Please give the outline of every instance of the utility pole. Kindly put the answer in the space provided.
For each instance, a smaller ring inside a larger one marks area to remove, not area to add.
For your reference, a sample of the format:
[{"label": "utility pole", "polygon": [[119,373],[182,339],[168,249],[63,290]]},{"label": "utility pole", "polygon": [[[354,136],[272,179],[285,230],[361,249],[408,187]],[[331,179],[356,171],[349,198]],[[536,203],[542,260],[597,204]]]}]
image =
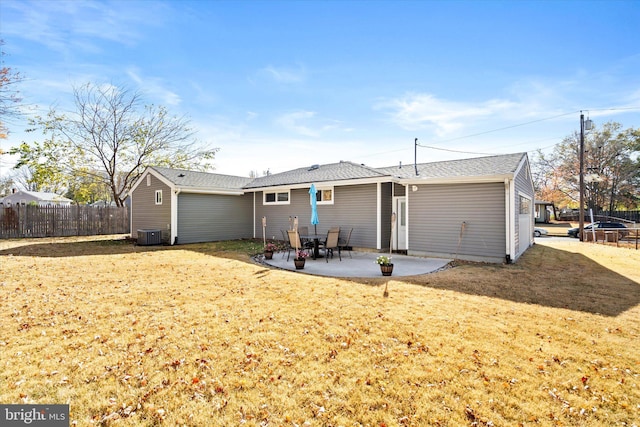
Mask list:
[{"label": "utility pole", "polygon": [[584,172],[584,115],[581,111],[580,120],[580,129],[579,164],[579,226],[578,230],[579,234],[579,238],[581,242],[584,241]]},{"label": "utility pole", "polygon": [[584,225],[584,194],[585,190],[584,183],[584,140],[585,130],[592,130],[593,123],[590,119],[584,120],[584,115],[581,110],[580,121],[580,141],[579,164],[579,193],[580,191],[579,200],[580,205],[579,208],[579,229],[580,241],[584,241],[583,231]]}]

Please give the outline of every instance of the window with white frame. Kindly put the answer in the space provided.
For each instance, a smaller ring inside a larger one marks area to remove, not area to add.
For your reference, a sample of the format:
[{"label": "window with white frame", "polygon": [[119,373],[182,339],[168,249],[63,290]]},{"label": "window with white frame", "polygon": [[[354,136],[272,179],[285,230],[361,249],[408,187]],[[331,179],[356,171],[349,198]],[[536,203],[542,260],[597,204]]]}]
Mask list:
[{"label": "window with white frame", "polygon": [[158,205],[162,205],[162,190],[156,190],[155,193],[155,204]]},{"label": "window with white frame", "polygon": [[333,187],[329,188],[319,188],[316,193],[316,198],[317,204],[333,204],[334,202],[333,193],[334,195]]},{"label": "window with white frame", "polygon": [[263,204],[290,204],[290,193],[287,189],[287,191],[267,192],[263,192]]}]

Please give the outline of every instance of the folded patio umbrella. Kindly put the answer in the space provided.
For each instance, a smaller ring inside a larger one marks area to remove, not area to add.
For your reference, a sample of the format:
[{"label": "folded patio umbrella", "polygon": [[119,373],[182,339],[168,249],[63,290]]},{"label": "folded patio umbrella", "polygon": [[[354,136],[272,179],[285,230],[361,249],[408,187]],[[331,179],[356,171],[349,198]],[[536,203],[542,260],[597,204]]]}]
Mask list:
[{"label": "folded patio umbrella", "polygon": [[315,185],[311,184],[309,191],[312,210],[311,211],[311,218],[310,222],[314,225],[314,234],[317,234],[317,225],[319,221],[317,210],[317,200],[316,195],[317,191]]}]

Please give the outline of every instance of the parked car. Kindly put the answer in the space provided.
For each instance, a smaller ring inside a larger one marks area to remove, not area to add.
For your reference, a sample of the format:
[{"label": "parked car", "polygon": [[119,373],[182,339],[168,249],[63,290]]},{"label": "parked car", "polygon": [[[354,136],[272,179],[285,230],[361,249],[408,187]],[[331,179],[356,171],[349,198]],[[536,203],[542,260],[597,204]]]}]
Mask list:
[{"label": "parked car", "polygon": [[[622,223],[618,222],[595,222],[585,226],[584,229],[586,231],[590,231],[595,228],[596,229],[625,229],[619,232],[619,238],[624,238],[628,233],[626,225]],[[579,236],[579,228],[575,227],[577,228],[572,228],[567,231],[568,236],[576,238],[580,237]]]},{"label": "parked car", "polygon": [[543,228],[535,227],[534,230],[534,235],[535,237],[539,237],[548,235],[548,231],[547,230]]}]

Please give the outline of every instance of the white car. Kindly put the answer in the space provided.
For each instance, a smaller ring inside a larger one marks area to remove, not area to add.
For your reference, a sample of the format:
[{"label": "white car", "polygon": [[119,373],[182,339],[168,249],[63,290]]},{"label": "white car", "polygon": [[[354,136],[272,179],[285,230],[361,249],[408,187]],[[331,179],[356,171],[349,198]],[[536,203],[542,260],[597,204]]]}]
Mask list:
[{"label": "white car", "polygon": [[534,230],[534,235],[535,237],[539,237],[548,235],[548,231],[545,229],[537,227],[535,227]]}]

